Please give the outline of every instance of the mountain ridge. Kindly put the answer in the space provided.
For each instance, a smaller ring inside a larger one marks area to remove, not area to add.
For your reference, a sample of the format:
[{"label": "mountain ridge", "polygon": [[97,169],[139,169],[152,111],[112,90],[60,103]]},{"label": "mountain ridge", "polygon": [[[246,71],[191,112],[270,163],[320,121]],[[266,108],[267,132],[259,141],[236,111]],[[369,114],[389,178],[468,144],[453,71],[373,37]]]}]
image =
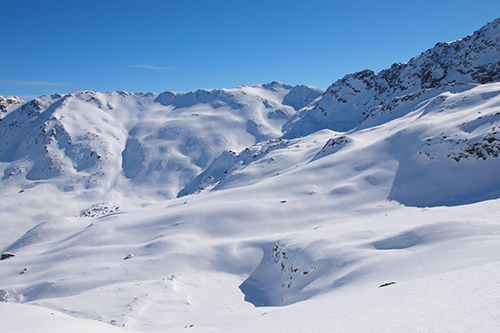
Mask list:
[{"label": "mountain ridge", "polygon": [[[279,82],[250,86],[178,93],[76,92],[65,95],[46,95],[9,110],[0,125],[0,247],[5,255],[0,262],[1,327],[17,324],[9,315],[21,311],[34,316],[54,316],[63,321],[102,321],[98,326],[124,332],[165,332],[255,331],[262,322],[285,332],[298,333],[313,327],[322,332],[337,327],[372,329],[366,313],[378,320],[376,330],[388,329],[421,331],[423,320],[432,331],[448,331],[452,328],[488,331],[498,326],[500,289],[492,272],[498,271],[500,239],[498,212],[500,201],[500,81],[497,72],[499,19],[468,37],[413,58],[415,66],[399,64],[379,75],[367,70],[348,75],[323,91],[312,87],[287,85]],[[329,320],[309,326],[303,313]],[[407,305],[416,300],[422,317]],[[34,312],[33,305],[55,310]],[[343,315],[332,314],[331,308],[335,305]],[[432,56],[437,49],[445,58]],[[463,41],[475,51],[468,52]]]},{"label": "mountain ridge", "polygon": [[[429,90],[439,90],[458,87],[469,88],[476,84],[496,82],[500,79],[500,18],[487,24],[470,35],[462,39],[447,43],[440,43],[417,56],[412,58],[406,63],[395,63],[389,68],[376,73],[370,70],[364,70],[347,75],[330,86],[319,101],[299,114],[285,126],[286,137],[291,137],[307,134],[319,129],[326,128],[343,131],[351,130],[369,118],[381,117],[387,120],[394,119],[384,115],[392,112],[397,107],[401,100],[406,101],[420,100],[423,95],[430,97]],[[294,126],[296,122],[302,122],[301,127],[308,128],[295,130]],[[374,124],[379,124],[378,119]],[[401,112],[398,116],[405,114]]]}]

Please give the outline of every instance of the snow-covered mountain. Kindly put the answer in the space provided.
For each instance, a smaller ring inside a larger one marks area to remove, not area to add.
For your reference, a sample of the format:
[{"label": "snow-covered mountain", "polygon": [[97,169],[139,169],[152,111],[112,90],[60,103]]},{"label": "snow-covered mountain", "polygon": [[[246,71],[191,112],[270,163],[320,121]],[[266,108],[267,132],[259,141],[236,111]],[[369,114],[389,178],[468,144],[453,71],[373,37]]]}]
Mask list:
[{"label": "snow-covered mountain", "polygon": [[19,105],[24,103],[24,100],[19,97],[15,96],[1,96],[0,94],[0,121],[8,113],[19,106]]},{"label": "snow-covered mountain", "polygon": [[51,181],[64,191],[81,190],[107,192],[118,182],[129,183],[137,190],[172,198],[191,180],[202,171],[224,150],[241,150],[259,141],[282,136],[281,127],[297,112],[291,105],[303,105],[308,98],[317,97],[321,92],[314,88],[289,86],[276,82],[264,85],[232,89],[202,90],[187,93],[135,94],[123,92],[101,93],[90,91],[72,93],[68,95],[41,96],[14,111],[1,123],[0,160],[5,163],[4,180],[18,176],[29,181]]},{"label": "snow-covered mountain", "polygon": [[461,40],[440,44],[405,63],[397,64],[376,74],[368,70],[348,75],[325,90],[300,85],[294,87],[278,82],[253,86],[182,93],[73,92],[67,95],[42,96],[16,107],[12,101],[0,125],[0,246],[4,255],[0,263],[0,317],[5,328],[14,333],[34,329],[30,322],[20,323],[19,312],[64,332],[74,324],[96,331],[207,332],[219,329],[223,332],[282,332],[329,331],[334,327],[342,331],[496,331],[498,324],[500,226],[498,220],[500,195],[500,18]]},{"label": "snow-covered mountain", "polygon": [[371,126],[383,123],[408,113],[418,104],[445,91],[469,90],[474,85],[500,81],[500,19],[497,19],[463,39],[447,43],[439,43],[434,47],[413,58],[409,62],[393,64],[390,68],[377,73],[367,70],[347,75],[330,86],[319,101],[303,111],[285,126],[287,136],[305,135],[324,128],[342,131],[347,131],[360,126]]}]

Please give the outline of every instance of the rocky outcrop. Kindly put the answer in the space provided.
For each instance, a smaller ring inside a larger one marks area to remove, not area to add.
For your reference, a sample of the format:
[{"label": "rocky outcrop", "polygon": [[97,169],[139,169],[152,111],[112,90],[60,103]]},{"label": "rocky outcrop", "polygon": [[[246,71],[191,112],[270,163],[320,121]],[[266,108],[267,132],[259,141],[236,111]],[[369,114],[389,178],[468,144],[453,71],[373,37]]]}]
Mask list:
[{"label": "rocky outcrop", "polygon": [[15,254],[10,252],[5,252],[1,254],[0,259],[0,260],[4,260],[10,258],[15,257]]}]

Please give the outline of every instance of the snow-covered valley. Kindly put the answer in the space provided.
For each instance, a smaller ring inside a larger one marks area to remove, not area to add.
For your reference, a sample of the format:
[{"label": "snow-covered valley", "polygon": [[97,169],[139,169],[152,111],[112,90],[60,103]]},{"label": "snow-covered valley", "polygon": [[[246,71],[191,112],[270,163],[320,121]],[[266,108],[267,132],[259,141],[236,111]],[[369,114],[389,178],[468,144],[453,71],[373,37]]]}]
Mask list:
[{"label": "snow-covered valley", "polygon": [[0,319],[7,332],[44,331],[49,332],[87,331],[98,332],[294,332],[363,331],[496,332],[500,326],[500,219],[500,18],[462,40],[440,44],[405,63],[380,72],[360,71],[335,82],[326,90],[277,82],[252,86],[181,93],[76,92],[66,95],[42,96],[28,102],[15,98],[0,98],[0,251]]}]

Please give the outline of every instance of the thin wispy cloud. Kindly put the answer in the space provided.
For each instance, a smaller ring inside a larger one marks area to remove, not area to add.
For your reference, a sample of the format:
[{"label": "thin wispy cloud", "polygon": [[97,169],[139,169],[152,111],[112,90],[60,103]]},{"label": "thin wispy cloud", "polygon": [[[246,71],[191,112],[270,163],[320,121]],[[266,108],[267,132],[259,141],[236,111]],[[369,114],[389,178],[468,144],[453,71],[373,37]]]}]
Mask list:
[{"label": "thin wispy cloud", "polygon": [[56,82],[38,81],[26,81],[6,80],[0,80],[0,84],[4,84],[16,86],[64,86],[67,84],[63,83]]},{"label": "thin wispy cloud", "polygon": [[157,71],[174,70],[177,68],[170,67],[158,66],[143,64],[138,64],[134,65],[127,65],[127,67],[132,68],[138,68],[152,70]]},{"label": "thin wispy cloud", "polygon": [[17,95],[17,97],[19,97],[26,101],[27,101],[37,98],[35,97],[39,97],[39,95]]}]

